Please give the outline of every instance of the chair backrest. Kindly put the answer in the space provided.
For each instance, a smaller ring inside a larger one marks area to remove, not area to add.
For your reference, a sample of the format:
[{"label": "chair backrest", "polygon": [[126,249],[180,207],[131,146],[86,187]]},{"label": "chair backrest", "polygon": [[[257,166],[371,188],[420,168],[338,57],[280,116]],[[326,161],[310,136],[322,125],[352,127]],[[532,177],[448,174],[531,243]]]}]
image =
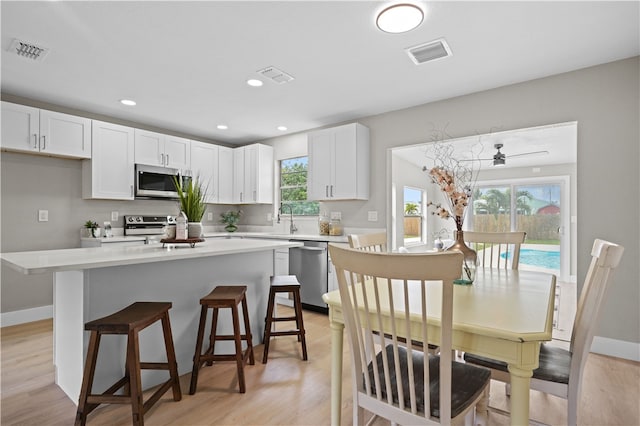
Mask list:
[{"label": "chair backrest", "polygon": [[587,273],[578,304],[572,333],[570,350],[572,354],[569,387],[575,386],[579,396],[581,382],[581,374],[593,341],[595,327],[599,320],[602,305],[612,278],[612,272],[618,266],[624,251],[624,247],[604,240],[595,239],[591,253],[592,259]]},{"label": "chair backrest", "polygon": [[[440,347],[440,393],[439,410],[441,423],[449,424],[451,416],[451,369],[453,280],[459,278],[463,254],[458,252],[401,254],[371,252],[348,248],[343,248],[330,244],[329,249],[331,258],[336,269],[345,324],[351,348],[354,391],[365,395],[376,404],[387,404],[396,417],[396,422],[401,424],[416,423],[418,418],[429,419],[431,402],[429,390],[429,358],[427,344],[417,348],[411,344],[412,340],[437,342]],[[440,313],[441,335],[429,337],[427,318],[434,315],[428,307],[427,286],[437,286],[441,291],[441,304],[432,305]],[[412,350],[419,351],[424,374],[416,379],[424,383],[421,394],[416,391],[413,362],[404,362],[398,348],[404,345],[410,355]],[[392,394],[398,395],[398,402],[393,402]],[[406,339],[406,343],[398,345],[402,339]],[[410,383],[403,383],[402,378],[406,378]],[[407,374],[394,373],[408,370]]]},{"label": "chair backrest", "polygon": [[518,269],[519,263],[521,245],[524,241],[526,236],[526,232],[478,232],[464,231],[464,238],[465,242],[470,243],[470,247],[476,251],[478,255],[478,267],[494,267],[508,269],[509,265],[514,269]]},{"label": "chair backrest", "polygon": [[386,232],[378,232],[380,233],[362,234],[349,234],[348,239],[350,247],[353,248],[367,251],[382,252],[387,252],[387,236]]}]

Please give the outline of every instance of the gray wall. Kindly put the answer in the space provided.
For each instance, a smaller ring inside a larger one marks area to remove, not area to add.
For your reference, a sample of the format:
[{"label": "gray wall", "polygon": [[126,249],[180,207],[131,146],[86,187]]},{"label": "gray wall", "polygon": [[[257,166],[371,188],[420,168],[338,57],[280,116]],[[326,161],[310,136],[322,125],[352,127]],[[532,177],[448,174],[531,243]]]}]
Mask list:
[{"label": "gray wall", "polygon": [[[588,265],[590,251],[594,238],[605,238],[624,245],[626,250],[603,314],[599,336],[640,343],[640,242],[640,134],[638,124],[640,113],[639,57],[625,60],[379,115],[358,120],[371,129],[371,195],[369,201],[331,202],[326,210],[342,211],[344,227],[385,228],[387,221],[387,152],[389,148],[426,142],[433,124],[448,125],[447,132],[453,138],[485,133],[496,127],[507,130],[571,121],[578,121],[578,218],[577,229],[578,283],[583,282]],[[70,247],[77,244],[77,229],[87,219],[108,220],[110,210],[117,210],[123,213],[138,213],[170,207],[170,203],[156,206],[143,202],[105,202],[80,199],[81,174],[79,161],[3,153],[2,159],[2,218],[1,238],[3,252],[58,247]],[[37,278],[17,276],[2,268],[2,312],[52,304],[50,279],[32,283]],[[266,207],[243,206],[246,216],[262,226]],[[37,223],[37,209],[49,209],[50,223]],[[378,210],[378,223],[367,221],[368,210]],[[282,137],[262,142],[277,146]],[[226,210],[225,206],[213,206],[215,212]]]},{"label": "gray wall", "polygon": [[[367,211],[378,210],[378,227],[387,227],[387,152],[390,148],[427,142],[433,125],[447,126],[447,133],[453,138],[488,133],[494,128],[510,130],[570,121],[578,121],[577,164],[577,280],[580,288],[587,270],[594,238],[603,238],[622,244],[626,250],[604,309],[602,321],[597,335],[636,343],[640,342],[640,219],[640,142],[639,121],[640,113],[639,56],[629,59],[432,103],[357,120],[371,129],[371,198],[367,201],[334,202],[333,209],[342,211],[343,223],[345,227],[373,227],[367,220]],[[261,142],[277,145],[279,138]]]}]

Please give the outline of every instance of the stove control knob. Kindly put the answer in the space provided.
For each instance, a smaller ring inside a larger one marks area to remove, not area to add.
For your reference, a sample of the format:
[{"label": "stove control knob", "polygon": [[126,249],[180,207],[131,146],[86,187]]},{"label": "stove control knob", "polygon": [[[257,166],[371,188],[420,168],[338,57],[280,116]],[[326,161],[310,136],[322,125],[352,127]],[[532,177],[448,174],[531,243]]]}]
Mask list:
[{"label": "stove control knob", "polygon": [[138,217],[140,216],[136,217],[136,222],[142,222],[142,217]]},{"label": "stove control knob", "polygon": [[127,220],[127,222],[133,222],[134,220],[134,218],[132,217],[128,217]]}]

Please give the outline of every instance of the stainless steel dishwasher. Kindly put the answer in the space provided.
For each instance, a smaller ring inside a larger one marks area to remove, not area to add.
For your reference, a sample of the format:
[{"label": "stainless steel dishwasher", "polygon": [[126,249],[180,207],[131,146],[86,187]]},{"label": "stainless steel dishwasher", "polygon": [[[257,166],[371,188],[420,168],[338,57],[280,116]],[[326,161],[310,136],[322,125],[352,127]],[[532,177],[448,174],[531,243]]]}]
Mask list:
[{"label": "stainless steel dishwasher", "polygon": [[291,240],[304,243],[305,246],[290,248],[289,253],[289,274],[296,275],[301,285],[301,299],[303,308],[324,313],[328,313],[328,308],[322,299],[322,295],[327,292],[328,286],[328,242]]}]

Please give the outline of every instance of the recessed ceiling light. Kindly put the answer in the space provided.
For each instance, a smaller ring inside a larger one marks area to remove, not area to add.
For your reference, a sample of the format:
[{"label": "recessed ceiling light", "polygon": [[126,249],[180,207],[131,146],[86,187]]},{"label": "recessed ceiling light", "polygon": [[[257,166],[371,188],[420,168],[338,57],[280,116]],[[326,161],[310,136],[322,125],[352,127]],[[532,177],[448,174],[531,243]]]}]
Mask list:
[{"label": "recessed ceiling light", "polygon": [[217,124],[217,129],[222,130],[227,130],[228,128],[228,126],[223,124],[219,124],[218,126]]},{"label": "recessed ceiling light", "polygon": [[259,87],[263,85],[263,83],[261,80],[255,79],[251,79],[247,80],[247,82],[248,85],[254,87]]},{"label": "recessed ceiling light", "polygon": [[399,4],[396,4],[386,8],[379,13],[376,22],[376,24],[380,30],[389,33],[401,33],[409,31],[419,26],[422,22],[424,17],[424,13],[421,8],[414,4],[403,3]]},{"label": "recessed ceiling light", "polygon": [[281,131],[285,131],[289,129],[285,126],[279,126],[278,125],[277,130]]},{"label": "recessed ceiling light", "polygon": [[120,102],[121,103],[124,105],[131,106],[135,106],[136,104],[136,102],[132,100],[126,99],[121,99]]}]

